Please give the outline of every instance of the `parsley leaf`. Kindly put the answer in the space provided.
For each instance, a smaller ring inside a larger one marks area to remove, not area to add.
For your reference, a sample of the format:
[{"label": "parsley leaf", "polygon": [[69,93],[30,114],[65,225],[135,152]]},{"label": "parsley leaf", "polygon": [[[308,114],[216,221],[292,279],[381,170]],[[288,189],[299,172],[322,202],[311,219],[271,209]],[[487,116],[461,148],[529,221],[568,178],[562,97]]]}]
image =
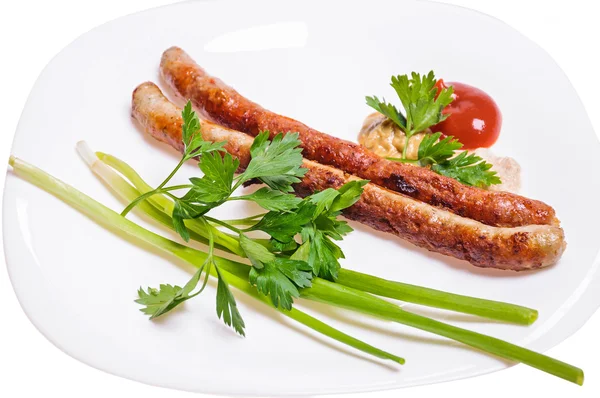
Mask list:
[{"label": "parsley leaf", "polygon": [[211,208],[209,207],[195,204],[180,200],[175,200],[172,215],[173,225],[177,233],[187,242],[189,241],[190,237],[189,232],[184,222],[185,219],[192,219],[197,218],[206,213]]},{"label": "parsley leaf", "polygon": [[197,134],[192,140],[189,151],[184,158],[187,160],[193,158],[202,156],[204,154],[212,152],[224,152],[224,146],[227,142],[212,142],[204,141],[201,134]]},{"label": "parsley leaf", "polygon": [[288,310],[292,309],[293,298],[298,298],[299,294],[298,287],[303,288],[311,287],[312,269],[306,262],[277,257],[273,262],[266,263],[262,269],[252,268],[249,274],[250,283],[256,286],[258,291],[265,295],[270,297],[275,306]]},{"label": "parsley leaf", "polygon": [[275,255],[272,253],[264,246],[247,237],[241,232],[239,236],[240,240],[240,245],[244,251],[244,252],[254,267],[259,269],[264,267],[264,263],[269,263],[275,261]]},{"label": "parsley leaf", "polygon": [[308,223],[311,219],[313,215],[313,206],[307,205],[304,200],[295,212],[280,212],[270,211],[257,223],[248,230],[259,230],[268,234],[273,238],[283,244],[291,242],[296,234],[300,233],[304,224]]},{"label": "parsley leaf", "polygon": [[[367,105],[391,119],[406,135],[406,144],[412,135],[442,121],[449,116],[442,114],[442,109],[452,101],[453,87],[443,88],[439,93],[435,87],[436,81],[433,70],[422,76],[414,71],[411,76],[405,75],[392,76],[391,85],[396,92],[403,106],[406,116],[391,104],[379,99],[375,96],[366,98]],[[404,153],[403,159],[407,158]]]},{"label": "parsley leaf", "polygon": [[329,188],[311,195],[307,197],[307,201],[315,205],[313,220],[324,213],[328,213],[332,216],[335,216],[339,215],[341,210],[351,206],[357,202],[362,194],[364,186],[370,181],[367,180],[355,180],[344,184],[343,186],[338,189]]},{"label": "parsley leaf", "polygon": [[302,200],[294,195],[284,193],[278,190],[271,189],[266,187],[262,187],[251,194],[234,198],[240,200],[246,200],[253,201],[266,210],[273,211],[290,211],[296,208]]},{"label": "parsley leaf", "polygon": [[197,203],[218,203],[227,199],[232,194],[232,186],[234,174],[239,165],[239,159],[234,159],[228,152],[222,156],[215,152],[212,152],[203,154],[198,166],[205,175],[201,178],[194,177],[189,179],[193,186],[187,194],[181,199],[188,202]]},{"label": "parsley leaf", "polygon": [[335,212],[333,213],[328,213],[319,215],[313,222],[316,229],[319,230],[328,236],[335,240],[342,240],[344,236],[353,231],[346,221],[340,220],[336,217],[339,213]]},{"label": "parsley leaf", "polygon": [[190,147],[193,139],[198,136],[202,137],[199,133],[201,128],[201,124],[197,115],[193,110],[191,101],[188,101],[182,111],[182,117],[183,121],[182,130],[182,136],[183,142],[185,146],[185,152],[189,152]]},{"label": "parsley leaf", "polygon": [[193,111],[191,101],[188,101],[182,111],[182,117],[183,121],[182,128],[182,138],[184,145],[184,157],[186,160],[190,158],[199,156],[203,153],[215,151],[223,151],[223,147],[227,143],[223,142],[218,142],[214,143],[209,141],[204,141],[201,132],[201,124],[197,114]]},{"label": "parsley leaf", "polygon": [[294,240],[284,243],[280,242],[275,239],[271,239],[269,242],[272,247],[274,252],[281,252],[281,253],[293,251],[297,249],[298,245],[296,241]]},{"label": "parsley leaf", "polygon": [[306,261],[315,275],[331,280],[336,280],[340,265],[338,260],[344,257],[343,251],[332,241],[340,240],[353,229],[347,223],[336,218],[342,210],[356,203],[363,191],[363,187],[369,181],[357,180],[345,184],[337,190],[330,188],[313,194],[303,199],[296,209],[292,212],[269,212],[257,223],[247,230],[260,230],[269,234],[273,238],[272,243],[277,243],[274,247],[282,247],[288,243],[295,243],[294,236],[301,233],[302,243],[292,255],[290,259]]},{"label": "parsley leaf", "polygon": [[431,71],[426,75],[421,76],[419,73],[412,72],[410,79],[407,75],[392,76],[391,84],[401,101],[406,112],[406,125],[403,130],[408,137],[444,120],[449,116],[442,114],[443,108],[452,102],[453,87],[443,88],[439,93],[435,86],[437,81],[433,72]]},{"label": "parsley leaf", "polygon": [[439,140],[441,133],[436,133],[425,136],[418,149],[418,164],[422,166],[431,166],[432,170],[439,174],[453,178],[464,184],[483,188],[495,184],[500,184],[501,181],[496,172],[491,170],[492,165],[486,162],[480,157],[472,153],[464,151],[454,157],[456,151],[462,148],[462,144],[451,136]]},{"label": "parsley leaf", "polygon": [[329,209],[335,200],[340,194],[338,190],[331,188],[329,188],[322,191],[313,194],[307,197],[307,200],[315,206],[313,218],[315,218],[321,214],[325,211]]},{"label": "parsley leaf", "polygon": [[343,252],[332,240],[340,240],[353,230],[347,222],[336,219],[342,210],[353,205],[359,199],[364,187],[369,181],[357,180],[345,184],[337,190],[329,189],[316,193],[306,198],[301,206],[309,208],[311,215],[310,221],[304,224],[301,230],[302,244],[290,258],[306,261],[313,270],[314,275],[330,280],[336,280],[340,266],[339,259],[344,258]]},{"label": "parsley leaf", "polygon": [[431,169],[440,174],[456,179],[462,183],[468,185],[483,187],[495,184],[500,184],[501,181],[496,172],[491,170],[492,165],[486,162],[480,157],[473,153],[469,154],[466,151],[461,153],[457,156],[442,163],[433,165]]},{"label": "parsley leaf", "polygon": [[237,308],[237,304],[235,298],[231,292],[226,281],[220,272],[218,267],[215,267],[218,276],[217,291],[217,313],[218,317],[223,319],[224,323],[233,328],[240,335],[245,336],[244,327],[245,329],[245,324]]},{"label": "parsley leaf", "polygon": [[335,199],[330,208],[330,212],[338,212],[355,204],[360,198],[363,192],[364,186],[370,181],[366,180],[353,180],[345,184],[337,190],[339,196]]},{"label": "parsley leaf", "polygon": [[[250,283],[257,286],[258,291],[270,297],[274,305],[288,310],[292,309],[293,297],[299,297],[298,287],[309,287],[312,276],[312,268],[305,262],[296,260],[277,257],[264,246],[250,239],[242,233],[239,235],[240,241],[240,245],[253,265],[249,274]],[[272,242],[279,242],[275,240]]]},{"label": "parsley leaf", "polygon": [[367,96],[366,101],[367,104],[378,112],[382,114],[399,126],[406,128],[407,122],[406,117],[392,104],[385,102],[385,97],[381,100],[375,96],[371,97]]},{"label": "parsley leaf", "polygon": [[234,174],[239,165],[239,160],[233,158],[230,154],[226,153],[223,156],[215,151],[203,153],[198,165],[200,169],[204,174],[202,178],[193,177],[189,179],[193,186],[190,189],[183,197],[179,198],[173,197],[174,201],[174,206],[172,215],[174,227],[176,231],[186,242],[189,241],[189,232],[183,220],[197,218],[227,200],[231,194]]},{"label": "parsley leaf", "polygon": [[455,151],[460,149],[463,145],[457,140],[452,137],[452,136],[439,140],[442,134],[438,132],[439,133],[425,135],[418,148],[418,157],[419,165],[424,166],[443,162],[454,156]]},{"label": "parsley leaf", "polygon": [[260,133],[254,140],[250,150],[252,157],[245,172],[240,177],[240,183],[256,178],[263,182],[271,188],[277,190],[284,192],[292,192],[292,184],[300,182],[307,170],[301,167],[303,159],[301,153],[300,143],[297,133],[278,134],[269,142],[269,132],[265,131]]},{"label": "parsley leaf", "polygon": [[146,306],[140,310],[145,314],[150,315],[151,320],[168,312],[185,301],[196,296],[202,291],[203,286],[197,293],[191,294],[198,284],[198,283],[207,263],[205,263],[193,276],[186,284],[183,288],[176,285],[165,284],[161,284],[158,289],[148,287],[146,292],[140,287],[138,291],[138,298],[134,302]]},{"label": "parsley leaf", "polygon": [[451,86],[438,91],[435,87],[436,81],[433,70],[422,76],[418,73],[412,72],[411,76],[405,75],[392,76],[390,84],[396,92],[403,106],[406,117],[392,105],[380,100],[375,96],[366,98],[367,105],[386,116],[396,124],[405,135],[405,139],[402,156],[399,161],[406,161],[408,144],[411,137],[416,133],[424,130],[446,119],[448,115],[442,114],[442,109],[451,102],[453,90]]},{"label": "parsley leaf", "polygon": [[[232,326],[237,333],[244,335],[244,323],[237,309],[236,301],[227,284],[219,268],[214,262],[213,254],[214,246],[214,239],[211,231],[209,234],[209,244],[208,255],[205,261],[183,288],[167,284],[160,285],[160,289],[149,288],[145,292],[141,287],[138,291],[138,298],[136,302],[145,306],[141,311],[149,315],[153,319],[168,312],[184,302],[198,295],[203,291],[207,284],[208,278],[213,266],[216,272],[218,280],[217,289],[217,314],[228,326]],[[192,293],[197,287],[204,271],[206,275],[202,286],[194,293]],[[208,226],[204,218],[199,219]]]},{"label": "parsley leaf", "polygon": [[[338,260],[345,257],[340,248],[334,243],[321,231],[314,227],[308,227],[303,230],[302,235],[304,241],[303,246],[308,243],[308,246],[299,251],[303,256],[302,260],[306,261],[311,267],[314,274],[322,278],[334,281],[338,277],[338,272],[341,267]],[[300,259],[300,254],[294,258]]]},{"label": "parsley leaf", "polygon": [[146,306],[140,310],[146,315],[150,315],[150,319],[153,319],[167,312],[177,305],[177,300],[182,288],[178,286],[174,286],[167,284],[161,284],[159,289],[151,288],[149,287],[146,292],[140,287],[138,291],[138,297],[135,302]]}]

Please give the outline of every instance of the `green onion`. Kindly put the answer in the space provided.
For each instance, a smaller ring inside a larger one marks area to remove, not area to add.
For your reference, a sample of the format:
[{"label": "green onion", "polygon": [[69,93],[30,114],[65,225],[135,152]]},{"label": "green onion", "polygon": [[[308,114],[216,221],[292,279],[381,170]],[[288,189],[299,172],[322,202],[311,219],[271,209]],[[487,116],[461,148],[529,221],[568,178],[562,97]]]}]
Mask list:
[{"label": "green onion", "polygon": [[547,356],[496,338],[447,324],[433,319],[409,312],[393,304],[363,292],[321,279],[315,279],[311,288],[302,290],[302,297],[309,298],[324,302],[392,321],[448,338],[508,360],[520,362],[569,381],[579,385],[583,384],[584,374],[581,369]]},{"label": "green onion", "polygon": [[[572,382],[581,385],[583,381],[583,370],[546,356],[501,340],[457,327],[406,311],[394,304],[361,291],[317,278],[313,278],[312,288],[302,289],[301,293],[303,297],[354,310],[416,328],[449,338],[509,360],[521,362]],[[151,245],[165,252],[173,255],[197,267],[202,265],[208,254],[169,240],[149,231],[130,221],[75,189],[40,170],[18,159],[11,157],[9,163],[17,175],[56,196],[103,226]],[[403,359],[356,340],[293,308],[292,312],[281,310],[286,316],[293,312],[292,318],[331,338],[378,357],[392,360],[403,364]],[[268,303],[267,297],[262,298],[247,281],[248,266],[231,260],[216,257],[215,260],[226,275],[231,284],[256,298]]]},{"label": "green onion", "polygon": [[343,285],[380,296],[392,298],[407,302],[469,314],[502,321],[526,325],[532,325],[539,315],[536,310],[508,303],[471,297],[389,280],[346,269],[341,269],[336,282]]}]

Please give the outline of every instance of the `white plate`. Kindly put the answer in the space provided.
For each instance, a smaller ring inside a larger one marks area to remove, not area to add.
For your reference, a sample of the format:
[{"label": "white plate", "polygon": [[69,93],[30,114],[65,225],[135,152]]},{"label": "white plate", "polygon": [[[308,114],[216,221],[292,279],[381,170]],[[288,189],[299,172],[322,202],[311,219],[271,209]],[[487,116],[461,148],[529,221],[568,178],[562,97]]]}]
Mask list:
[{"label": "white plate", "polygon": [[[515,157],[523,167],[523,194],[545,200],[556,208],[567,235],[569,247],[558,265],[539,272],[519,273],[479,270],[466,263],[419,250],[390,235],[376,233],[361,225],[342,245],[347,255],[344,266],[395,279],[465,294],[520,303],[540,310],[540,319],[531,328],[485,322],[475,318],[410,306],[411,309],[542,351],[565,339],[589,318],[600,302],[597,268],[599,211],[589,205],[600,195],[598,173],[599,146],[585,111],[566,76],[543,50],[500,21],[466,9],[425,2],[343,2],[307,1],[296,3],[263,0],[183,3],[122,18],[88,32],[58,54],[41,74],[30,95],[16,133],[12,153],[35,164],[117,210],[123,208],[77,157],[74,144],[85,138],[93,148],[125,158],[150,181],[157,184],[178,160],[173,151],[143,136],[129,118],[131,89],[144,80],[158,81],[157,68],[162,50],[176,44],[187,50],[202,66],[264,106],[337,136],[354,140],[364,116],[371,111],[364,103],[364,95],[393,95],[388,85],[390,75],[434,69],[438,76],[478,86],[494,96],[504,115],[503,131],[494,152]],[[102,229],[55,198],[8,173],[4,199],[4,229],[6,257],[15,290],[27,315],[48,339],[70,355],[94,367],[134,380],[179,389],[226,394],[310,394],[384,389],[451,380],[499,370],[510,364],[436,337],[398,325],[350,315],[303,302],[297,304],[350,333],[407,358],[404,368],[379,362],[318,336],[237,294],[247,326],[247,339],[239,338],[215,317],[214,289],[162,320],[149,322],[133,302],[137,287],[166,283],[184,283],[190,274],[165,258],[152,254]],[[231,207],[226,212],[242,215],[248,210],[243,207]],[[195,172],[189,164],[179,179]]]}]

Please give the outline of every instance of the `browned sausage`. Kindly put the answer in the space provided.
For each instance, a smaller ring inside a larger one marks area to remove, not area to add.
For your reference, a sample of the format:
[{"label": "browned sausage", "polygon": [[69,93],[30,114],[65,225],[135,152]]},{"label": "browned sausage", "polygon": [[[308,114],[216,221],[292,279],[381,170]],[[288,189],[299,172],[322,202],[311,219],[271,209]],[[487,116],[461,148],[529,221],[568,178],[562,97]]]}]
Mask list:
[{"label": "browned sausage", "polygon": [[299,132],[303,145],[303,154],[305,158],[340,169],[392,190],[492,226],[517,226],[533,224],[558,224],[553,208],[542,202],[506,192],[493,192],[464,185],[453,179],[438,174],[428,169],[386,160],[357,144],[330,136],[315,130],[295,120],[273,113],[250,101],[218,79],[209,75],[200,67],[180,48],[172,47],[164,52],[161,63],[161,73],[165,81],[184,98],[191,99],[196,107],[212,120],[226,127],[253,135],[265,130],[275,134],[279,132]]},{"label": "browned sausage", "polygon": [[[426,249],[468,261],[477,266],[517,270],[533,269],[553,264],[559,259],[565,247],[563,229],[554,225],[532,225],[508,228],[489,226],[369,183],[365,186],[363,195],[355,205],[344,211],[344,216],[370,226],[378,230],[392,233]],[[154,83],[143,83],[133,93],[132,114],[152,136],[181,150],[181,110],[167,100]],[[331,187],[336,188],[347,182],[358,178],[338,170],[306,159],[302,165],[309,170],[301,183],[294,185],[295,192],[302,196]],[[241,169],[245,168],[250,158],[249,151],[253,139],[248,135],[203,121],[202,132],[204,140],[217,141],[227,141],[226,149],[234,156],[240,159]]]}]

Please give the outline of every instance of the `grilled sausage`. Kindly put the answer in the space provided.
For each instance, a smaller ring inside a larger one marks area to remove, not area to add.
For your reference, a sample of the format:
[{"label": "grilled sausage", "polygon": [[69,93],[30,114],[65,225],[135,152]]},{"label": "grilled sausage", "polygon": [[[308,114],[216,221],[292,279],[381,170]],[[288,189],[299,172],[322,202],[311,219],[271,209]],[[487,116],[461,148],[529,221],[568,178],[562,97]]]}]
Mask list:
[{"label": "grilled sausage", "polygon": [[[455,214],[370,183],[364,187],[364,192],[357,203],[344,211],[344,216],[370,226],[374,229],[394,234],[426,249],[468,261],[476,266],[516,270],[524,270],[542,267],[555,263],[560,257],[565,247],[563,230],[557,225],[534,225],[515,227],[493,227]],[[143,83],[134,91],[132,101],[132,114],[144,127],[147,133],[181,151],[181,110],[166,99],[158,87],[152,83]],[[328,188],[337,188],[347,182],[358,178],[337,169],[305,159],[303,165],[308,171],[302,182],[294,186],[295,192],[302,196]],[[253,140],[249,135],[221,127],[202,120],[202,136],[207,141],[227,141],[226,149],[231,155],[240,159],[240,169],[244,169],[250,160],[249,149]]]},{"label": "grilled sausage", "polygon": [[183,97],[192,100],[195,106],[214,122],[232,129],[253,135],[267,129],[273,135],[280,132],[299,132],[305,158],[329,165],[368,180],[376,184],[462,216],[493,226],[519,226],[533,224],[558,224],[553,208],[542,202],[506,192],[494,192],[464,185],[454,179],[440,175],[428,169],[391,161],[380,157],[360,145],[324,134],[290,118],[273,113],[250,101],[218,79],[209,75],[200,67],[181,48],[173,47],[163,53],[160,68],[164,80]]}]

